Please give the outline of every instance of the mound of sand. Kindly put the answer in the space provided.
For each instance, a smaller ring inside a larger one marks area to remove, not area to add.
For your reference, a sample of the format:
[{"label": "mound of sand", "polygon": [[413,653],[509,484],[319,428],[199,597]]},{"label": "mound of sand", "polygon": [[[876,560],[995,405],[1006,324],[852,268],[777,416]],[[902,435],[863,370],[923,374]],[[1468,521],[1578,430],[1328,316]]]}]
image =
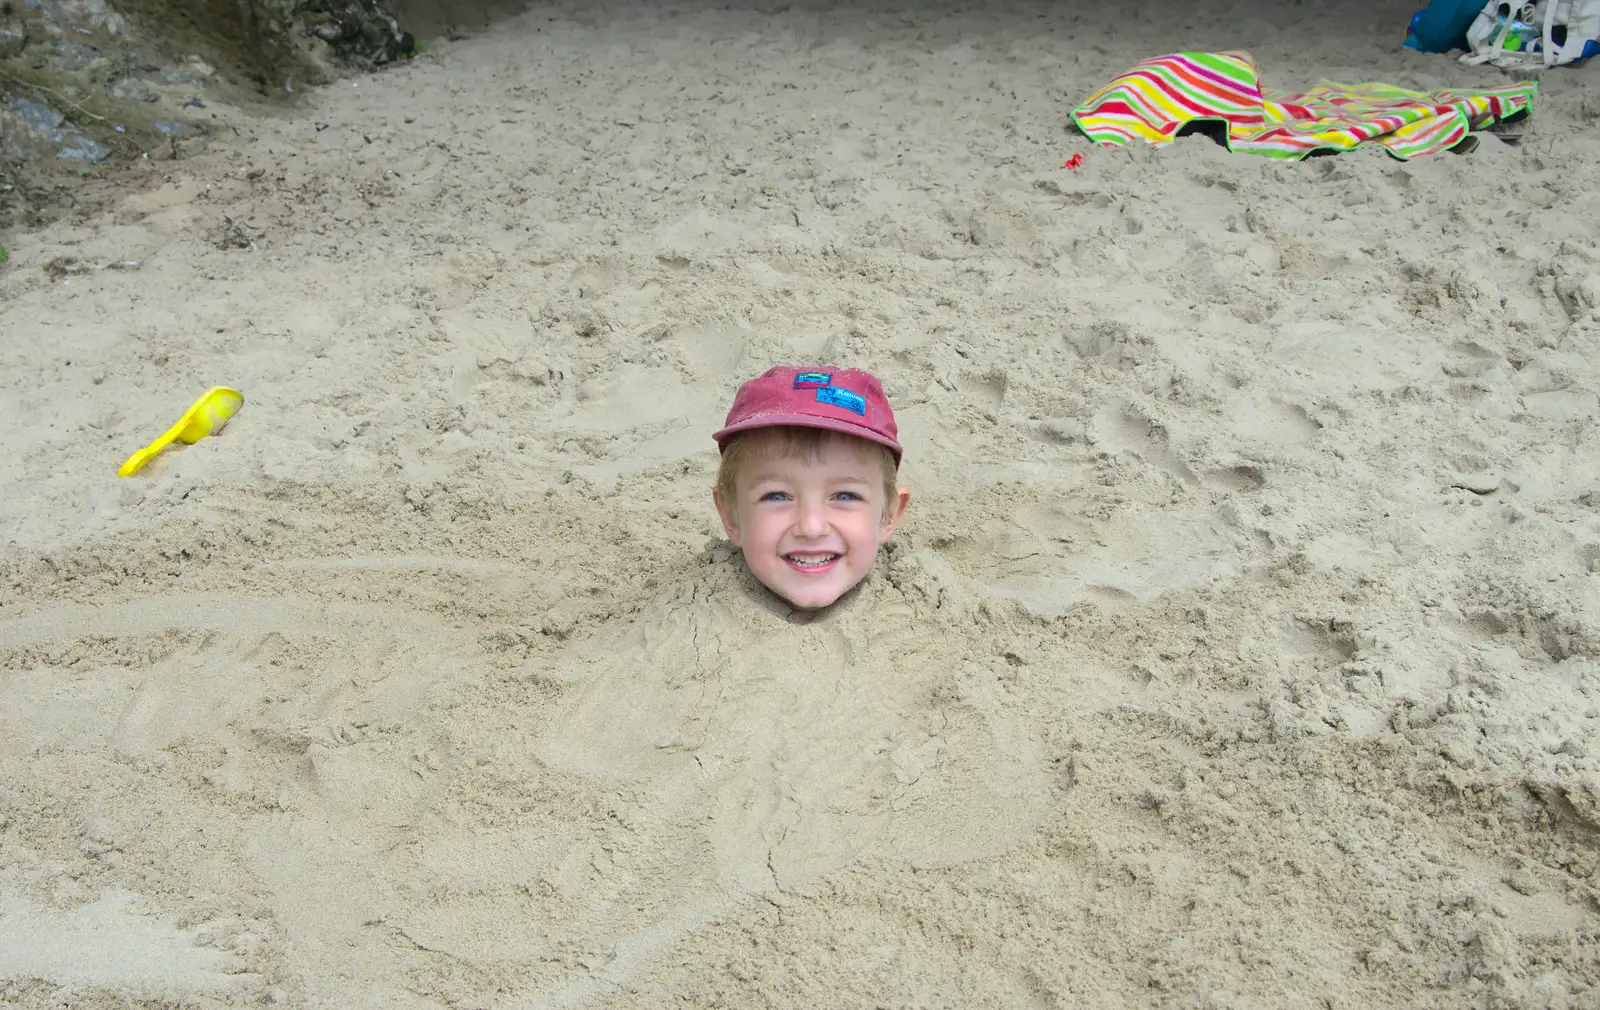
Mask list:
[{"label": "mound of sand", "polygon": [[[5,469],[0,497],[0,1000],[21,1006],[593,1007],[1594,1006],[1600,998],[1600,434],[1600,149],[1587,68],[1550,74],[1521,141],[1405,164],[1373,151],[1282,166],[1190,138],[1165,151],[1091,149],[1064,129],[1073,104],[1138,58],[1183,48],[1251,48],[1273,87],[1368,79],[1439,88],[1502,78],[1396,48],[1408,10],[1344,2],[1308,9],[1178,5],[1081,16],[1060,5],[917,12],[546,6],[393,71],[309,96],[302,115],[270,121],[218,109],[223,140],[101,216],[15,237],[1,289]],[[781,360],[858,364],[880,374],[898,408],[915,502],[905,527],[861,591],[823,616],[795,617],[752,584],[714,526],[712,432],[737,381]],[[226,430],[119,482],[115,467],[214,382],[243,388],[248,403]],[[55,257],[140,268],[47,275]]]}]

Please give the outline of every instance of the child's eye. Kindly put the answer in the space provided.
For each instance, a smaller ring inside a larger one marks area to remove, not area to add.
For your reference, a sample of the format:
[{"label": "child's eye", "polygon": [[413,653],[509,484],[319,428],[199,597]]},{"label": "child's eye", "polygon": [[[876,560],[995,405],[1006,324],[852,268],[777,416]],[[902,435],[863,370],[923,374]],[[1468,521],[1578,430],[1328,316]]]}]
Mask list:
[{"label": "child's eye", "polygon": [[860,501],[864,500],[860,495],[854,492],[844,491],[836,493],[835,498],[847,501]]},{"label": "child's eye", "polygon": [[789,496],[786,492],[778,491],[772,491],[764,494],[757,500],[762,501],[782,501],[787,500]]}]

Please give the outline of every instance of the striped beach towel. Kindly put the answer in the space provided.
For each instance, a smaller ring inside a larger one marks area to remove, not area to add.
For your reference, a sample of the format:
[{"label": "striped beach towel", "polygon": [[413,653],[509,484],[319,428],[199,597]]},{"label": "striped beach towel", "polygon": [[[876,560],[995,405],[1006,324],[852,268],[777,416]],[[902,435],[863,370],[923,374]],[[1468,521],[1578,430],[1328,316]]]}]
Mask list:
[{"label": "striped beach towel", "polygon": [[1315,151],[1347,151],[1363,143],[1377,143],[1401,161],[1434,154],[1457,146],[1470,132],[1531,108],[1538,82],[1529,81],[1483,89],[1419,92],[1381,83],[1342,85],[1325,82],[1301,95],[1263,92],[1254,59],[1246,52],[1191,52],[1146,59],[1093,94],[1071,114],[1074,122],[1092,140],[1104,146],[1120,146],[1138,138],[1156,146],[1170,143],[1187,124],[1206,121],[1224,124],[1229,149],[1296,161]]}]

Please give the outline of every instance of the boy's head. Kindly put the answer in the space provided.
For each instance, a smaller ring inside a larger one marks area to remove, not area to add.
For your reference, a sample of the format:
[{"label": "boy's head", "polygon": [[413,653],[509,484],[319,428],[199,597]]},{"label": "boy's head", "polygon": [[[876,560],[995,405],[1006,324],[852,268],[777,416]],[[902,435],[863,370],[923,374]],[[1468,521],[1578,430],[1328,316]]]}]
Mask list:
[{"label": "boy's head", "polygon": [[765,586],[797,607],[811,610],[828,606],[861,581],[875,563],[878,548],[894,532],[909,502],[909,491],[895,485],[901,453],[894,416],[878,380],[861,370],[777,368],[740,386],[724,428],[714,434],[723,456],[714,498],[729,539],[743,551],[748,567]]}]

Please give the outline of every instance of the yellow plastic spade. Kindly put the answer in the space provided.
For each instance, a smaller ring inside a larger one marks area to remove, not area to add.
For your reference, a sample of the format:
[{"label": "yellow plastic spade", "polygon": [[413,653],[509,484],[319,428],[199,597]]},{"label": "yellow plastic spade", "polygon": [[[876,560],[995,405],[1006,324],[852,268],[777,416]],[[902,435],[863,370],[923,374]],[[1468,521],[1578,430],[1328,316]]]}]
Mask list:
[{"label": "yellow plastic spade", "polygon": [[244,399],[241,392],[227,387],[217,386],[209,390],[194,402],[175,425],[154,441],[128,458],[118,471],[118,477],[128,477],[136,473],[165,448],[176,440],[191,444],[206,436],[216,434],[241,407]]}]

